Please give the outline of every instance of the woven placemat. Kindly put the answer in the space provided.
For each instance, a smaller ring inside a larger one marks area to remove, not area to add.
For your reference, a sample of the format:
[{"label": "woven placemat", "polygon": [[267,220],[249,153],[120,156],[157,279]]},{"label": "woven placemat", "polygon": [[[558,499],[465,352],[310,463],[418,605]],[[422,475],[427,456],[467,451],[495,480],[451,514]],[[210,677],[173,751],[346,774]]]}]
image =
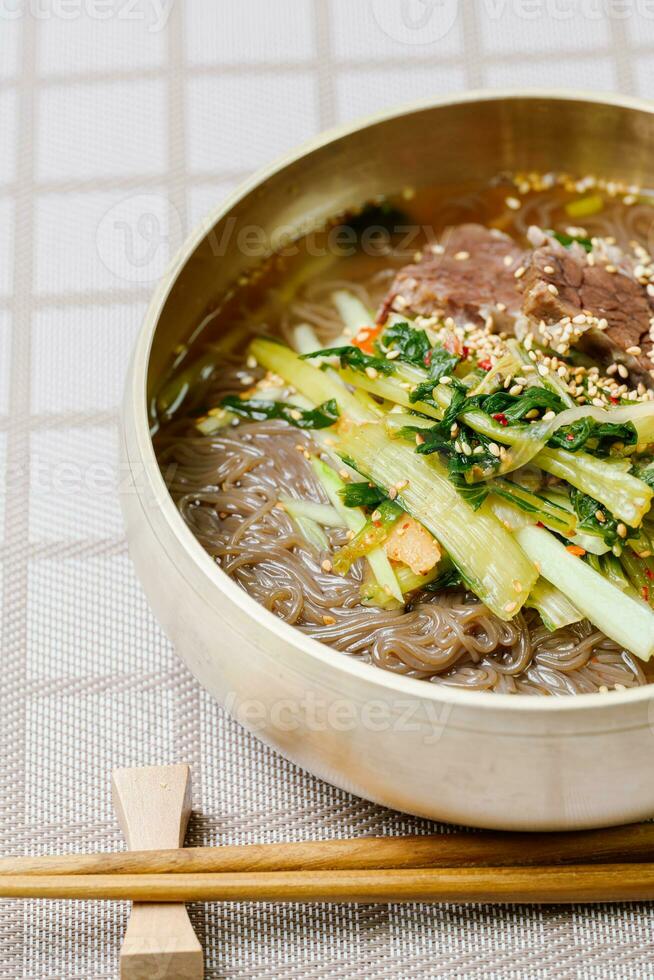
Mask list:
[{"label": "woven placemat", "polygon": [[[241,178],[283,150],[333,123],[391,104],[465,88],[489,86],[568,86],[649,94],[653,82],[654,5],[644,2],[472,0],[186,0],[5,0],[0,5],[0,449],[6,487],[0,501],[3,660],[0,678],[0,833],[3,853],[45,853],[117,848],[121,843],[110,804],[109,772],[113,766],[189,761],[194,767],[196,813],[190,830],[191,843],[249,842],[428,830],[429,825],[348,796],[290,765],[227,718],[180,665],[149,611],[128,559],[117,501],[117,413],[128,356],[149,296],[169,254],[187,230]],[[191,909],[207,955],[207,977],[314,978],[639,978],[653,976],[653,914],[647,906],[568,908],[265,906],[231,907],[215,904]],[[114,978],[127,905],[6,902],[0,916],[0,978]]]}]

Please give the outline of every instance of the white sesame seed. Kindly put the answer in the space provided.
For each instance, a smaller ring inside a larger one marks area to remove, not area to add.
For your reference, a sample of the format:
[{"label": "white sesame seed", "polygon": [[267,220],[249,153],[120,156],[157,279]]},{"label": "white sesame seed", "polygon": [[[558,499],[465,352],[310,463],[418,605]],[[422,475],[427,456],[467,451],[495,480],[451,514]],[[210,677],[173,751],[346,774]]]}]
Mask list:
[{"label": "white sesame seed", "polygon": [[386,353],[386,359],[391,360],[393,360],[399,357],[401,352],[398,350],[391,350]]},{"label": "white sesame seed", "polygon": [[504,256],[503,260],[503,264],[507,267],[508,267],[512,265],[514,261],[514,258],[510,255],[508,254]]},{"label": "white sesame seed", "polygon": [[558,295],[559,292],[557,288],[553,283],[549,283],[547,286],[548,291],[554,295]]},{"label": "white sesame seed", "polygon": [[324,559],[321,563],[321,567],[325,572],[329,572],[332,571],[332,562],[328,559]]},{"label": "white sesame seed", "polygon": [[624,379],[628,378],[628,369],[622,364],[617,364],[617,371],[620,377]]},{"label": "white sesame seed", "polygon": [[462,261],[466,260],[470,258],[470,252],[463,250],[455,253],[454,258],[457,260]]},{"label": "white sesame seed", "polygon": [[538,366],[538,372],[540,376],[544,377],[548,375],[549,373],[549,369],[546,365],[542,364]]},{"label": "white sesame seed", "polygon": [[576,315],[572,318],[572,323],[580,325],[585,324],[587,319],[583,313]]},{"label": "white sesame seed", "polygon": [[439,379],[439,384],[444,385],[450,385],[452,380],[450,376],[444,375]]},{"label": "white sesame seed", "polygon": [[549,275],[554,274],[555,270],[556,269],[552,266],[550,265],[546,265],[542,268],[544,272]]},{"label": "white sesame seed", "polygon": [[519,210],[521,206],[521,202],[517,197],[510,196],[505,199],[505,203],[508,208],[512,210]]},{"label": "white sesame seed", "polygon": [[500,454],[500,448],[498,444],[491,442],[488,447],[490,453],[495,457],[499,458]]},{"label": "white sesame seed", "polygon": [[519,279],[523,277],[526,271],[526,269],[524,266],[520,266],[515,270],[514,274],[514,278]]},{"label": "white sesame seed", "polygon": [[641,355],[642,351],[639,345],[634,345],[627,348],[626,351],[629,354],[636,356]]},{"label": "white sesame seed", "polygon": [[378,377],[378,373],[376,369],[371,366],[366,366],[365,371],[366,375],[371,379],[375,379]]}]

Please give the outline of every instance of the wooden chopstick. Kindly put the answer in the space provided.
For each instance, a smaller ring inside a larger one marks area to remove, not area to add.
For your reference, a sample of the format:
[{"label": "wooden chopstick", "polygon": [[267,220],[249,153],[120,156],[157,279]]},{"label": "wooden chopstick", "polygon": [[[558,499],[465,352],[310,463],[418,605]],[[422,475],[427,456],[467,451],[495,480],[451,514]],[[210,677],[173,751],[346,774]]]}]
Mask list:
[{"label": "wooden chopstick", "polygon": [[0,859],[0,875],[94,875],[195,874],[332,870],[337,871],[356,870],[537,865],[654,862],[654,823],[641,823],[603,830],[544,834],[480,832],[398,837],[365,837],[347,840],[310,841],[296,843],[189,848],[174,850],[33,857]]},{"label": "wooden chopstick", "polygon": [[654,899],[654,864],[621,864],[538,867],[391,869],[360,871],[312,871],[226,874],[6,876],[0,878],[0,897],[21,898],[130,900],[144,902],[238,901],[392,903],[418,901],[422,902],[549,903],[639,901]]}]

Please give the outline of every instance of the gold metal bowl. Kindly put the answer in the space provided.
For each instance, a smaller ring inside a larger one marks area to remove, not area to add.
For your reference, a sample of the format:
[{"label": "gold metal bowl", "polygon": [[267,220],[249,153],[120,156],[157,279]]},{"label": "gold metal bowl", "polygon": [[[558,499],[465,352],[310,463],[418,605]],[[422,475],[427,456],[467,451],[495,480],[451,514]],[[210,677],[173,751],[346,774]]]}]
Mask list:
[{"label": "gold metal bowl", "polygon": [[229,580],[197,543],[175,509],[158,469],[149,434],[148,405],[176,346],[186,340],[202,316],[262,260],[238,246],[240,231],[257,226],[270,246],[324,225],[331,218],[380,195],[396,195],[408,184],[418,189],[440,183],[485,181],[504,170],[585,172],[654,187],[654,115],[649,104],[625,99],[596,99],[586,94],[538,93],[471,93],[382,115],[357,126],[327,134],[244,183],[187,241],[151,302],[134,354],[123,409],[123,449],[133,485],[122,497],[132,556],[155,612],[181,655],[203,685],[248,727],[297,763],[343,788],[387,805],[426,816],[480,826],[511,829],[559,829],[598,826],[646,818],[654,814],[654,781],[650,777],[654,745],[654,688],[563,698],[539,698],[465,692],[386,673],[330,650],[274,617]]}]

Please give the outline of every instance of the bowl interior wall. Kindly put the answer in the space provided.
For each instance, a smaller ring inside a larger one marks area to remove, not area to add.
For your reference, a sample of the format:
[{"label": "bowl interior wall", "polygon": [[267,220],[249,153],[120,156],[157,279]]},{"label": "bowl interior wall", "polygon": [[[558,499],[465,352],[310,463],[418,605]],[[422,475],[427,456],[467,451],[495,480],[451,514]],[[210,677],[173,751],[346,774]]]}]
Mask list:
[{"label": "bowl interior wall", "polygon": [[171,349],[186,339],[206,311],[217,305],[231,284],[262,261],[260,256],[248,256],[237,244],[239,231],[254,225],[268,238],[284,227],[293,239],[324,224],[331,218],[382,194],[395,195],[409,184],[417,188],[452,182],[477,181],[481,184],[504,170],[566,171],[579,176],[589,173],[654,187],[654,114],[645,110],[572,98],[515,96],[485,98],[417,109],[372,123],[335,139],[277,169],[216,222],[189,258],[168,297],[155,332],[149,364],[148,387],[150,393],[169,362]]}]

